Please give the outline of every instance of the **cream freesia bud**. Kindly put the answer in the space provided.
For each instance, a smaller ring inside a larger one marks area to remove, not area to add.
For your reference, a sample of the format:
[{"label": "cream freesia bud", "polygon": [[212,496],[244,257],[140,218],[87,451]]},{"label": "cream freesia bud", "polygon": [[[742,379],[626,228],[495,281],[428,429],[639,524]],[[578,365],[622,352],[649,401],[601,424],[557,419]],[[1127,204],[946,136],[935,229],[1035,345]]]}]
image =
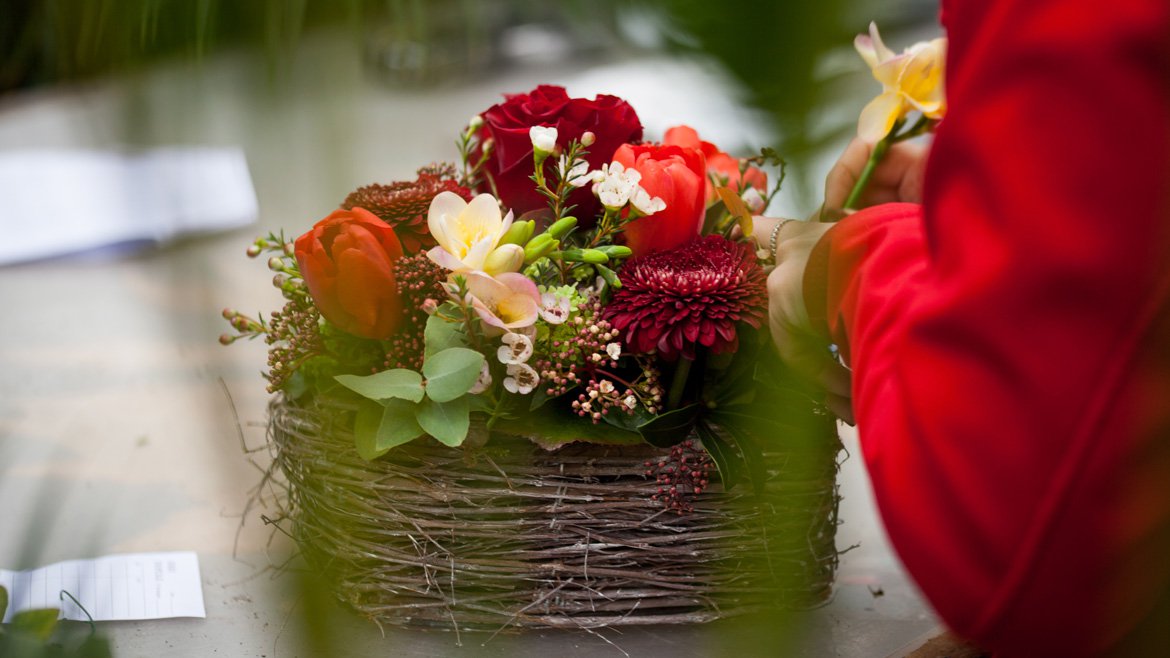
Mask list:
[{"label": "cream freesia bud", "polygon": [[484,262],[484,271],[492,275],[508,272],[517,272],[522,268],[525,260],[525,249],[519,245],[510,243],[499,246],[488,255]]},{"label": "cream freesia bud", "polygon": [[529,134],[534,150],[538,157],[542,156],[546,157],[554,152],[558,135],[558,130],[554,127],[534,126],[529,129]]},{"label": "cream freesia bud", "polygon": [[596,137],[594,133],[590,131],[585,131],[582,135],[580,139],[581,146],[587,147],[591,146],[596,142]]}]

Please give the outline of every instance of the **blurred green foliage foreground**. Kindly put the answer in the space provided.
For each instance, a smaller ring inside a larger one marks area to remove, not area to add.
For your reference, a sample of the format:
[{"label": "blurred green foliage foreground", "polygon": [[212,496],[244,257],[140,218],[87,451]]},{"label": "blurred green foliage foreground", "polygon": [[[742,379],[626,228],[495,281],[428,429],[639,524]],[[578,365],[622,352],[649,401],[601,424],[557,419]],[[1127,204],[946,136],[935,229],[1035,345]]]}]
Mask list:
[{"label": "blurred green foliage foreground", "polygon": [[[0,656],[16,658],[108,658],[112,656],[108,641],[95,633],[91,623],[88,633],[79,634],[68,632],[77,628],[67,628],[58,622],[58,609],[35,609],[16,613],[9,624],[0,625]],[[7,590],[0,586],[0,619],[4,618],[9,603]]]}]

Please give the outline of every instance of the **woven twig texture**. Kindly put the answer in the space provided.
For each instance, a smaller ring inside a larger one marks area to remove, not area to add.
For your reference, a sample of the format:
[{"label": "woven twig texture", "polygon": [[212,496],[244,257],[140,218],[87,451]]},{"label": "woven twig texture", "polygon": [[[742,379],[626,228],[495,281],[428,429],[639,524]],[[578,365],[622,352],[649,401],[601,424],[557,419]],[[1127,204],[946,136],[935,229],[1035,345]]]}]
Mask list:
[{"label": "woven twig texture", "polygon": [[826,417],[816,430],[821,436],[765,451],[768,478],[762,495],[744,484],[727,493],[712,469],[709,485],[698,495],[681,495],[683,510],[665,507],[653,471],[672,458],[670,451],[644,446],[619,448],[578,442],[549,452],[522,438],[494,436],[476,451],[450,449],[430,440],[417,440],[373,462],[362,461],[353,448],[352,409],[329,399],[292,403],[276,398],[270,408],[270,443],[289,490],[282,516],[311,566],[327,571],[342,601],[380,623],[495,629],[506,627],[601,627],[614,625],[704,622],[776,606],[791,608],[815,606],[829,597],[837,563],[837,438],[835,424]]}]

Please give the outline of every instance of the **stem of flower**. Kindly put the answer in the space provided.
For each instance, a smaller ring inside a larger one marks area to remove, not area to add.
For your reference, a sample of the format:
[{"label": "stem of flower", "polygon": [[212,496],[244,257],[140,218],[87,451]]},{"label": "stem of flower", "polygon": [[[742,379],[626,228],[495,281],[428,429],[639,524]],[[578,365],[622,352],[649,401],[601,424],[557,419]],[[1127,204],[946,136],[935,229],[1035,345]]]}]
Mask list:
[{"label": "stem of flower", "polygon": [[681,356],[673,376],[667,400],[667,408],[671,410],[677,408],[678,404],[681,400],[693,361]]},{"label": "stem of flower", "polygon": [[864,168],[844,204],[844,209],[856,209],[861,196],[880,161],[884,156],[890,145],[890,135],[876,143]]},{"label": "stem of flower", "polygon": [[492,411],[486,423],[486,429],[489,431],[493,429],[499,417],[500,408],[501,408],[504,397],[502,390],[499,396],[496,397]]}]

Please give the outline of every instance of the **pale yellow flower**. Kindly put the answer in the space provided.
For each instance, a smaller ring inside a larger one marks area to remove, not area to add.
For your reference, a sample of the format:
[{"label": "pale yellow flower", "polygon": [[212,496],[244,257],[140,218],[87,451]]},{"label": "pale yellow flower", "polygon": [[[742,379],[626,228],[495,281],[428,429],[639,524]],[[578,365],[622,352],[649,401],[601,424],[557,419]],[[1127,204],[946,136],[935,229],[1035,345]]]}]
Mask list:
[{"label": "pale yellow flower", "polygon": [[444,268],[457,272],[485,270],[485,264],[489,257],[497,248],[501,237],[512,224],[513,216],[511,212],[503,217],[497,201],[493,196],[486,194],[478,195],[469,202],[452,192],[444,191],[435,196],[430,206],[428,217],[428,226],[431,234],[439,245],[428,251],[429,258]]},{"label": "pale yellow flower", "polygon": [[871,23],[869,35],[858,35],[853,45],[869,66],[876,80],[882,84],[883,92],[867,104],[861,113],[858,125],[858,136],[869,143],[874,143],[886,137],[897,121],[916,109],[930,119],[941,119],[945,113],[944,74],[947,40],[942,38],[916,43],[897,55],[885,46],[880,37],[876,24]]}]

